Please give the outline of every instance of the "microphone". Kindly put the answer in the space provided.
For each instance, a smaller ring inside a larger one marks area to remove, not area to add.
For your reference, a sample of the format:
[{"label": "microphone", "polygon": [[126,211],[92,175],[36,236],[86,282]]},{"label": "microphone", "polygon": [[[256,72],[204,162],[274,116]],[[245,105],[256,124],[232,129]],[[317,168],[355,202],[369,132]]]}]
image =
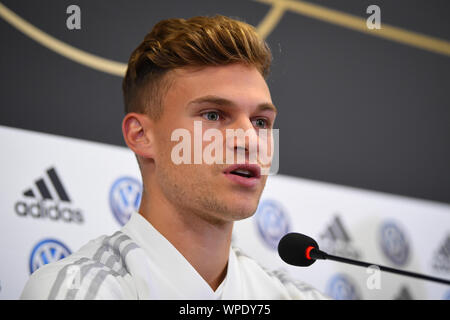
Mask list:
[{"label": "microphone", "polygon": [[328,254],[320,250],[316,241],[308,236],[298,233],[288,233],[282,237],[278,245],[278,251],[279,255],[283,261],[291,265],[303,267],[310,266],[317,260],[331,260],[344,263],[366,267],[376,266],[383,271],[394,273],[415,278],[437,282],[450,285],[450,281],[448,280],[412,272],[392,268],[376,264],[368,263],[351,259],[336,256]]}]

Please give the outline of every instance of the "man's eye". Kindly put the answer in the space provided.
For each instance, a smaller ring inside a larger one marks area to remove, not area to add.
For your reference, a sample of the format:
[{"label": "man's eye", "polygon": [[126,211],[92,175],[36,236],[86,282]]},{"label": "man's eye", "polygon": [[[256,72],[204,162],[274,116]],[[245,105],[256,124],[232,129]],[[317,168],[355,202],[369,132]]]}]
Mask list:
[{"label": "man's eye", "polygon": [[210,121],[218,121],[220,118],[220,116],[218,112],[214,111],[210,111],[202,114],[203,118]]},{"label": "man's eye", "polygon": [[260,119],[256,119],[253,121],[253,125],[256,127],[261,128],[268,128],[269,124],[267,120],[266,119],[258,118]]}]

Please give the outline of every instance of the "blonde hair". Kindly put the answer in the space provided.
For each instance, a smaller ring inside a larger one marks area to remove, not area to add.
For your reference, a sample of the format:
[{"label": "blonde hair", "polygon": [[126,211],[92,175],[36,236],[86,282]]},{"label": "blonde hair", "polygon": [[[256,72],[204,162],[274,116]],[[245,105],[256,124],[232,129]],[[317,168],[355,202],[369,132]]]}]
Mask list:
[{"label": "blonde hair", "polygon": [[242,63],[256,67],[264,78],[268,76],[272,58],[269,47],[264,40],[259,37],[254,27],[246,23],[220,15],[212,17],[195,17],[188,19],[169,19],[161,21],[154,26],[151,32],[147,34],[142,42],[132,53],[129,60],[126,74],[122,84],[125,108],[125,113],[133,112],[146,113],[154,119],[158,119],[162,112],[162,98],[171,84],[166,74],[172,69],[192,66],[196,67],[225,65],[233,63]]}]

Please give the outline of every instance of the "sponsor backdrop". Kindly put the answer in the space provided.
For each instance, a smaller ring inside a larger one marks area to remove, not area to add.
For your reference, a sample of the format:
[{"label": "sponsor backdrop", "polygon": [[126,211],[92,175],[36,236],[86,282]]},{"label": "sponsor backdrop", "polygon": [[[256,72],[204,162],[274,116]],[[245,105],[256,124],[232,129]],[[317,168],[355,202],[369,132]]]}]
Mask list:
[{"label": "sponsor backdrop", "polygon": [[[450,287],[385,273],[377,279],[371,270],[354,266],[346,266],[330,261],[318,261],[308,268],[296,268],[283,263],[277,253],[278,240],[286,233],[292,231],[308,234],[317,240],[321,249],[333,254],[446,278],[450,276],[449,252],[450,248],[450,205],[341,186],[281,175],[270,176],[257,211],[253,217],[236,223],[233,235],[233,243],[270,270],[284,269],[294,277],[309,283],[336,299],[447,299]],[[111,234],[127,222],[131,213],[139,207],[141,192],[140,174],[133,153],[124,147],[119,147],[0,126],[0,146],[6,157],[2,159],[1,177],[10,177],[2,182],[0,209],[2,213],[0,232],[2,262],[0,266],[1,298],[17,299],[29,275],[43,264],[60,259],[77,250],[88,241],[102,234]]]},{"label": "sponsor backdrop", "polygon": [[281,236],[292,230],[314,237],[322,249],[329,253],[450,279],[450,168],[448,86],[450,82],[448,1],[377,1],[381,11],[381,30],[369,29],[366,24],[369,1],[208,1],[89,1],[16,1],[0,0],[1,78],[0,139],[1,160],[0,205],[1,212],[0,235],[0,299],[17,299],[30,274],[44,264],[64,258],[90,240],[104,234],[111,234],[123,225],[139,204],[142,190],[139,171],[133,154],[124,146],[120,130],[122,116],[121,79],[128,56],[152,25],[160,19],[219,13],[240,18],[254,25],[271,46],[274,56],[274,65],[268,82],[275,102],[280,111],[276,124],[280,131],[280,174],[269,178],[257,212],[253,217],[235,224],[233,243],[268,269],[284,269],[294,277],[308,282],[335,299],[450,299],[450,287],[425,281],[327,261],[319,261],[306,269],[287,266],[277,255],[276,246]]}]

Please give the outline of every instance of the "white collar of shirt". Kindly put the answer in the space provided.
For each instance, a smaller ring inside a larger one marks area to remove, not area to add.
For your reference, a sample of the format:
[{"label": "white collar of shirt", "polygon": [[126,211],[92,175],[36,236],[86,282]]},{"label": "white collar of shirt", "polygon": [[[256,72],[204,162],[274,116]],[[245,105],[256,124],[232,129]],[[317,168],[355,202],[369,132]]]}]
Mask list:
[{"label": "white collar of shirt", "polygon": [[123,227],[122,231],[130,236],[145,252],[148,257],[149,268],[148,272],[154,274],[146,275],[142,278],[148,279],[152,282],[149,291],[150,298],[158,299],[239,299],[243,298],[243,294],[238,265],[237,258],[233,250],[230,249],[226,277],[215,292],[185,258],[180,252],[143,217],[137,211],[131,215],[129,222]]}]

